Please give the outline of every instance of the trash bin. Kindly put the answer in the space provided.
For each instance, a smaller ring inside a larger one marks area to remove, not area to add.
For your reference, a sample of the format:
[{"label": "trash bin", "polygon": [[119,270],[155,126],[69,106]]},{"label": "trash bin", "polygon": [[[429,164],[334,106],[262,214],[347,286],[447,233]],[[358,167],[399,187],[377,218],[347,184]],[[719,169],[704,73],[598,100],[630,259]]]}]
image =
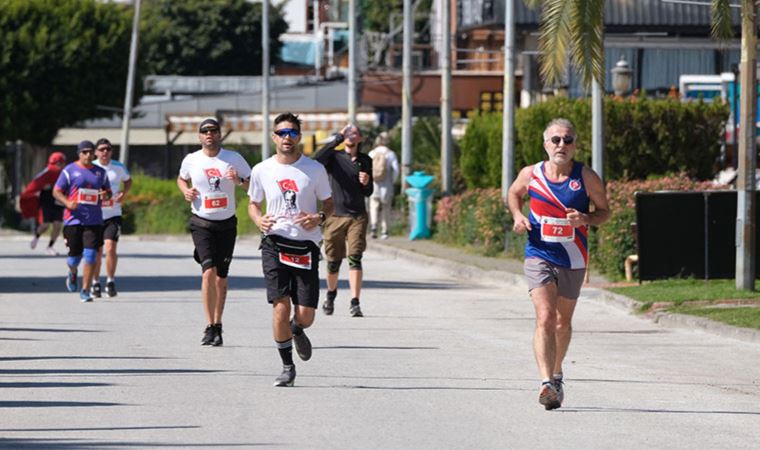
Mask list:
[{"label": "trash bin", "polygon": [[432,191],[426,187],[433,181],[434,177],[430,175],[426,175],[423,171],[417,171],[405,178],[411,187],[405,190],[409,203],[409,218],[410,232],[409,239],[412,240],[424,238],[429,238],[431,235],[432,211]]}]

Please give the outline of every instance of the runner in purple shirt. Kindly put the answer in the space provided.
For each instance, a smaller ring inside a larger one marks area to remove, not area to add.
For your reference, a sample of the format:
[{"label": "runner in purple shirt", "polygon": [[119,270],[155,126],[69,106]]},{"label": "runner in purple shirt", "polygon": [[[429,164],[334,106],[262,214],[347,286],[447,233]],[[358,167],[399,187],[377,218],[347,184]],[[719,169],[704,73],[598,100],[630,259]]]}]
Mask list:
[{"label": "runner in purple shirt", "polygon": [[91,141],[84,140],[78,146],[77,151],[79,159],[62,170],[53,190],[54,197],[66,207],[64,214],[64,239],[69,249],[67,263],[69,270],[66,279],[67,289],[71,292],[77,291],[77,274],[79,263],[84,255],[84,262],[82,288],[80,298],[82,302],[91,302],[90,286],[97,250],[102,244],[102,216],[101,201],[111,198],[110,183],[105,170],[93,164],[95,157],[94,151],[95,147]]}]

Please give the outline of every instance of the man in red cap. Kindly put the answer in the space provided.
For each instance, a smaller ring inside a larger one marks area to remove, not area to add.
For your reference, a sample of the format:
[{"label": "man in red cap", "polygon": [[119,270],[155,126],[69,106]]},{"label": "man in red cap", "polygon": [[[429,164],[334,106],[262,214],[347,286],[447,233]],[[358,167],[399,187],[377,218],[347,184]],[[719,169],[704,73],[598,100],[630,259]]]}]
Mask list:
[{"label": "man in red cap", "polygon": [[30,244],[32,249],[36,248],[41,235],[47,231],[52,223],[52,228],[49,243],[46,252],[53,257],[59,253],[53,248],[62,228],[64,206],[55,200],[52,193],[53,187],[67,161],[62,152],[54,152],[49,157],[46,168],[39,172],[27,186],[21,195],[20,200],[22,214],[23,218],[35,218],[34,236]]}]

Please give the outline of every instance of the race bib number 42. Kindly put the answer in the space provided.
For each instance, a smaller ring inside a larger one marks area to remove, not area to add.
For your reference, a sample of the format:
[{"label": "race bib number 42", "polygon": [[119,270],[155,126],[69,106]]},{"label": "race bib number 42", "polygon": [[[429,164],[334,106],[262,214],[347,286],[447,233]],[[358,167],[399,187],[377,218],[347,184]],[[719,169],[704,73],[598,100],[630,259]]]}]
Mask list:
[{"label": "race bib number 42", "polygon": [[575,230],[570,224],[568,219],[547,217],[542,217],[540,221],[541,229],[541,239],[546,242],[573,242]]},{"label": "race bib number 42", "polygon": [[208,194],[204,197],[203,202],[203,208],[208,211],[218,211],[222,210],[227,209],[229,202],[227,194],[223,193],[218,193],[214,194]]},{"label": "race bib number 42", "polygon": [[86,205],[97,205],[99,196],[97,189],[91,189],[83,188],[78,190],[78,203]]}]

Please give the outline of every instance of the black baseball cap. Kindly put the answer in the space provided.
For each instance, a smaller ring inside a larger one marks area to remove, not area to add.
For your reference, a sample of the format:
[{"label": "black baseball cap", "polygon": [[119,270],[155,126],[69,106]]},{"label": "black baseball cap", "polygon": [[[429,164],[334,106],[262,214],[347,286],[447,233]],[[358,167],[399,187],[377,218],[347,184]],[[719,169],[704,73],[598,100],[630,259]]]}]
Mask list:
[{"label": "black baseball cap", "polygon": [[214,118],[206,118],[200,123],[199,128],[198,127],[199,132],[207,125],[212,125],[216,127],[218,130],[220,127],[218,121]]},{"label": "black baseball cap", "polygon": [[94,150],[95,146],[91,141],[87,140],[83,140],[78,144],[77,149],[77,153],[78,155],[81,151],[89,149]]}]

